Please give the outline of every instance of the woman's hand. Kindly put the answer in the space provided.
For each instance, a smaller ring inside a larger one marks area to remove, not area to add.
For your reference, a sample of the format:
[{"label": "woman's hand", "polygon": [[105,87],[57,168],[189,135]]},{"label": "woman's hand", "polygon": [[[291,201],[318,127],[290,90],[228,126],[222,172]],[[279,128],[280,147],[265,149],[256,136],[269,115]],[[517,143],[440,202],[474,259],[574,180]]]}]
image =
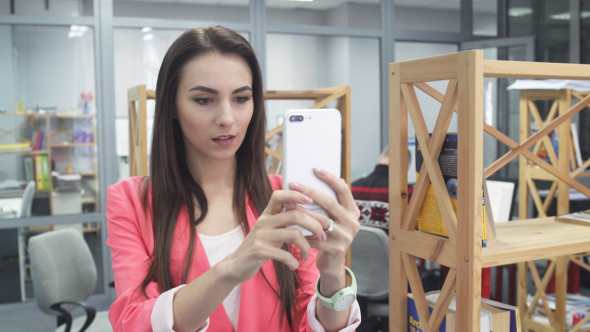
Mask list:
[{"label": "woman's hand", "polygon": [[[328,213],[335,222],[334,229],[327,236],[327,241],[322,241],[320,237],[306,239],[311,247],[318,249],[316,264],[323,280],[328,281],[337,280],[342,281],[337,283],[325,282],[320,283],[322,294],[328,297],[343,287],[345,259],[346,253],[356,235],[360,229],[359,217],[360,211],[354,200],[350,188],[345,181],[321,169],[315,169],[316,176],[329,185],[336,193],[337,201],[330,197],[312,188],[296,183],[290,184],[290,189],[297,191],[308,196]],[[330,226],[330,218],[297,205],[294,211],[301,211],[324,225],[324,231]]]},{"label": "woman's hand", "polygon": [[[264,263],[271,259],[283,262],[292,270],[298,269],[299,261],[289,252],[281,249],[282,243],[291,243],[297,246],[300,250],[301,259],[306,260],[312,247],[298,228],[284,228],[287,226],[298,225],[312,232],[320,242],[327,237],[324,231],[330,224],[329,218],[316,219],[313,214],[306,213],[304,208],[295,209],[296,204],[309,204],[313,202],[311,198],[299,192],[288,190],[274,191],[267,207],[261,215],[239,248],[222,262],[225,266],[225,271],[235,283],[247,281],[254,277]],[[283,207],[291,207],[290,211],[283,212]]]}]

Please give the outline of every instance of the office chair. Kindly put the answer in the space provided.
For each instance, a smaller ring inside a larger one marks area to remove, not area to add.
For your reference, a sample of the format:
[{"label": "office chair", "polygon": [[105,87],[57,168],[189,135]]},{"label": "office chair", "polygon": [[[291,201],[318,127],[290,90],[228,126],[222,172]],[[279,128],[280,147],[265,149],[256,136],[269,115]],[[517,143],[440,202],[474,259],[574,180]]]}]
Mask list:
[{"label": "office chair", "polygon": [[31,215],[32,204],[36,188],[36,184],[35,181],[29,181],[27,184],[23,194],[21,208],[21,212],[20,217],[23,218],[30,217]]},{"label": "office chair", "polygon": [[[5,206],[0,206],[0,218],[25,218],[31,216],[31,211],[33,198],[35,193],[36,185],[35,181],[29,181],[26,186],[25,190],[24,190],[21,202],[20,217],[17,211],[10,206],[9,205]],[[8,210],[3,208],[8,207]]]},{"label": "office chair", "polygon": [[[39,308],[47,314],[57,316],[58,327],[55,332],[85,331],[89,332],[98,331],[112,331],[108,316],[108,311],[98,312],[91,306],[83,302],[92,294],[95,289],[97,280],[97,271],[90,250],[80,233],[72,229],[63,229],[34,236],[29,239],[29,253],[31,264],[31,270],[36,301]],[[86,316],[73,319],[70,313],[76,306],[81,307],[86,312]]]},{"label": "office chair", "polygon": [[[351,246],[351,265],[357,280],[357,292],[360,302],[366,301],[366,317],[371,317],[359,326],[359,331],[364,329],[371,330],[378,328],[379,325],[385,325],[386,319],[383,323],[380,318],[389,316],[389,307],[388,303],[389,289],[389,244],[388,237],[383,230],[373,227],[361,225],[360,230],[355,237]],[[361,310],[365,311],[363,307]]]}]

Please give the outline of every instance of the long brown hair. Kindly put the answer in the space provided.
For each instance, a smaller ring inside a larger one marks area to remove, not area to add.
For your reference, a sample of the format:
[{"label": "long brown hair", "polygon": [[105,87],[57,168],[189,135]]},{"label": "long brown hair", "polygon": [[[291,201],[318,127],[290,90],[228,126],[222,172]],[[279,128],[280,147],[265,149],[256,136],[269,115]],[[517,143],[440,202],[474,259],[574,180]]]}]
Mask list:
[{"label": "long brown hair", "polygon": [[[185,146],[180,126],[176,116],[176,96],[183,69],[186,63],[198,56],[208,53],[233,54],[242,57],[249,66],[253,79],[252,86],[254,110],[243,142],[236,153],[236,172],[234,185],[233,204],[234,215],[247,235],[250,230],[247,219],[245,197],[248,194],[259,215],[264,211],[271,197],[272,190],[264,165],[264,146],[265,118],[262,76],[256,56],[249,43],[239,34],[229,29],[219,26],[212,26],[208,28],[195,28],[186,31],[171,45],[164,58],[159,72],[156,89],[156,103],[150,164],[149,178],[145,178],[141,186],[142,194],[142,204],[147,216],[151,217],[154,240],[154,250],[146,277],[140,285],[143,294],[147,299],[146,288],[150,282],[156,282],[161,293],[171,289],[170,272],[170,255],[172,244],[172,238],[180,211],[185,208],[189,214],[190,232],[190,241],[183,263],[182,284],[186,283],[194,252],[197,225],[204,220],[207,213],[207,199],[202,188],[190,174],[185,155]],[[281,310],[286,316],[290,327],[292,328],[296,301],[297,278],[284,263],[273,261],[279,287],[278,291],[271,286],[281,303]],[[201,214],[196,218],[194,210],[195,198]],[[150,190],[152,198],[151,205],[148,198]],[[289,250],[289,246],[285,244],[282,249]]]}]

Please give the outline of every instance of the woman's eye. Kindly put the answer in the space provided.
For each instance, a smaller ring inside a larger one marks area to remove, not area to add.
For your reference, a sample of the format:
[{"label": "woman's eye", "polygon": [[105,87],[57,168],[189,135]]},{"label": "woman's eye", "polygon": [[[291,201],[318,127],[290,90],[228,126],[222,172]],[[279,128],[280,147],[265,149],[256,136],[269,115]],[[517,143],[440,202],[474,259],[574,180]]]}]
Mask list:
[{"label": "woman's eye", "polygon": [[236,101],[239,103],[244,103],[248,101],[249,100],[251,99],[248,97],[236,97]]},{"label": "woman's eye", "polygon": [[195,101],[195,102],[201,105],[206,105],[210,103],[211,101],[211,99],[209,98],[197,98],[193,100]]}]

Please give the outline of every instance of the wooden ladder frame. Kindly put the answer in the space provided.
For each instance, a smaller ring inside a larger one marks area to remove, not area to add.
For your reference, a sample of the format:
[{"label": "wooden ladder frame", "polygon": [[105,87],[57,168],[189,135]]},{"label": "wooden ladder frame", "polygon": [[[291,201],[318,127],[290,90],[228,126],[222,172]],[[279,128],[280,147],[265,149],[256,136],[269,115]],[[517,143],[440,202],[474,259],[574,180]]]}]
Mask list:
[{"label": "wooden ladder frame", "polygon": [[[482,250],[482,176],[488,177],[517,156],[522,155],[559,179],[590,197],[590,190],[554,166],[544,161],[529,150],[531,146],[590,103],[590,95],[566,111],[520,145],[483,121],[483,77],[590,79],[590,65],[515,62],[484,60],[481,49],[452,54],[389,64],[389,92],[390,186],[390,331],[407,331],[407,284],[409,280],[423,332],[437,331],[455,293],[457,298],[456,331],[473,332],[480,330],[481,287],[481,268],[575,254],[590,251],[590,227],[556,222],[554,218],[524,220],[496,225],[497,240],[488,228],[488,246]],[[438,162],[438,157],[454,111],[458,113],[458,213],[454,214]],[[429,311],[415,261],[415,256],[451,267],[433,312]],[[449,237],[443,238],[415,230],[419,211],[430,183],[432,183]],[[407,168],[408,112],[412,120],[424,160],[411,202],[407,205]],[[415,92],[415,86],[443,103],[433,132],[430,138]],[[484,131],[513,149],[483,170],[483,135]],[[444,96],[424,82],[450,80]]]},{"label": "wooden ladder frame", "polygon": [[[518,303],[521,312],[523,332],[532,329],[539,331],[561,331],[565,329],[565,300],[567,292],[567,265],[568,259],[585,269],[588,265],[577,259],[583,255],[557,257],[552,259],[542,281],[540,277],[534,262],[519,262]],[[556,178],[553,174],[529,161],[526,157],[519,156],[519,219],[525,219],[530,218],[529,213],[529,195],[533,197],[533,202],[540,218],[547,217],[547,212],[557,191],[557,215],[569,214],[569,184]],[[554,121],[557,116],[561,116],[571,108],[572,99],[578,99],[576,106],[589,96],[590,92],[580,92],[569,89],[561,90],[520,90],[520,143],[525,142],[530,136],[530,122],[531,116],[540,130]],[[557,127],[559,143],[559,155],[557,155],[548,137],[544,136],[539,143],[535,145],[532,154],[537,155],[541,147],[545,147],[550,163],[572,179],[590,176],[590,173],[583,173],[590,165],[590,158],[581,165],[577,165],[573,155],[570,131],[570,118]],[[550,311],[546,295],[546,289],[554,272],[556,277],[555,282],[555,288],[557,304],[555,314]],[[538,303],[539,298],[542,302],[550,325],[543,324],[532,319],[532,315]],[[543,201],[533,180],[553,181],[547,197]],[[537,290],[531,305],[527,306],[528,291],[526,285],[528,278],[527,270],[530,272]],[[545,119],[542,118],[535,102],[542,100],[554,101]],[[570,331],[580,331],[581,327],[590,317],[582,322],[575,325]]]}]

